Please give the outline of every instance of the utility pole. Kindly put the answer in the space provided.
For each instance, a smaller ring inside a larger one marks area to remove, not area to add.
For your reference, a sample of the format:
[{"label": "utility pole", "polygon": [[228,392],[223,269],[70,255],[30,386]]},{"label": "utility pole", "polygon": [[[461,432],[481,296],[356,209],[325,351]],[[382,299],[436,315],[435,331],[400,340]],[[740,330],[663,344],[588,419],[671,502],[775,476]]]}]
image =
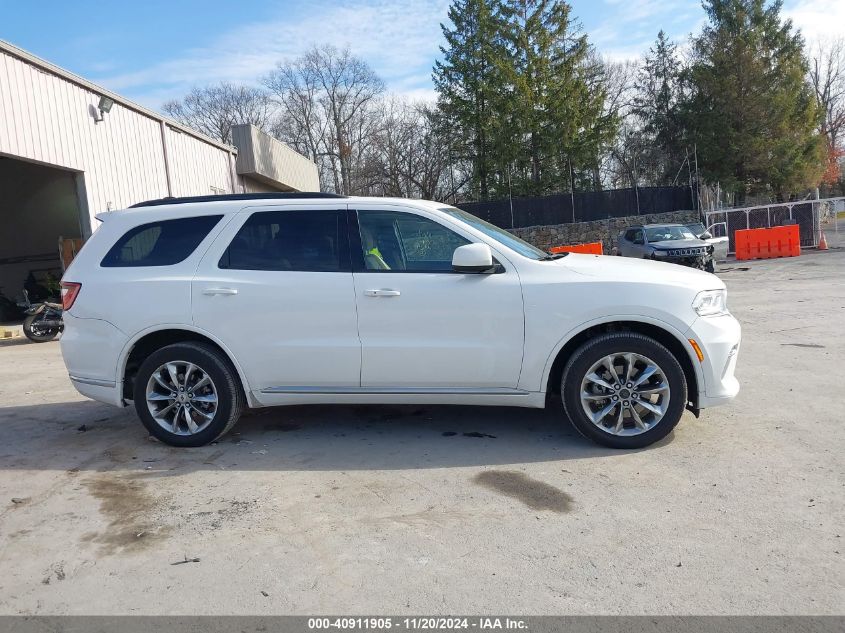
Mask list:
[{"label": "utility pole", "polygon": [[572,205],[572,223],[576,222],[575,204],[574,191],[574,180],[572,166],[571,162],[571,158],[568,158],[570,181],[571,207]]},{"label": "utility pole", "polygon": [[641,215],[640,204],[638,192],[638,179],[636,169],[636,156],[632,157],[633,175],[633,182],[636,202],[637,214],[638,216]]},{"label": "utility pole", "polygon": [[700,189],[699,170],[697,156],[697,142],[694,146],[695,173],[696,200],[698,208],[699,212],[701,207],[700,202]]},{"label": "utility pole", "polygon": [[453,149],[450,141],[449,150],[449,161],[450,175],[451,185],[453,196],[453,204],[457,207],[457,191],[455,187],[454,174],[454,168]]},{"label": "utility pole", "polygon": [[512,197],[511,182],[511,166],[509,162],[507,167],[508,183],[508,192],[510,209],[511,223],[511,228],[515,228],[513,205]]}]

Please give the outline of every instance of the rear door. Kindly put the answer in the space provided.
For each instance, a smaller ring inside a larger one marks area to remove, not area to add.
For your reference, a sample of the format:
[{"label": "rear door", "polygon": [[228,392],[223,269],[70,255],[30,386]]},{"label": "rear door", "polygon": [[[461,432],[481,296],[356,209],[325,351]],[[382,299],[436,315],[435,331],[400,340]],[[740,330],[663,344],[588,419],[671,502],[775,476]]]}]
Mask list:
[{"label": "rear door", "polygon": [[361,348],[358,336],[353,281],[349,256],[346,210],[334,202],[298,204],[294,206],[245,208],[218,238],[206,254],[192,283],[192,309],[195,324],[223,341],[242,366],[252,389],[273,393],[319,390],[329,387],[359,387]]}]

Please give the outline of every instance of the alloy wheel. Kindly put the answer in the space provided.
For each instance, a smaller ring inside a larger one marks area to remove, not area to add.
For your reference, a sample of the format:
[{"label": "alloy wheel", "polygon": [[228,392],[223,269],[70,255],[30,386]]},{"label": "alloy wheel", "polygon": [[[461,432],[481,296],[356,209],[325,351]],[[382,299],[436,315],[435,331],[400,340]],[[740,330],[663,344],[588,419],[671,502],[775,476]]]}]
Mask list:
[{"label": "alloy wheel", "polygon": [[164,430],[177,435],[192,435],[202,431],[213,421],[218,405],[218,395],[216,387],[208,374],[194,363],[176,360],[167,362],[156,369],[149,378],[146,389],[146,403],[153,418]]},{"label": "alloy wheel", "polygon": [[647,356],[630,352],[620,352],[603,357],[591,366],[582,380],[580,391],[581,404],[589,420],[602,431],[617,436],[633,436],[642,434],[655,427],[667,412],[670,399],[670,389],[668,381],[661,367]]}]

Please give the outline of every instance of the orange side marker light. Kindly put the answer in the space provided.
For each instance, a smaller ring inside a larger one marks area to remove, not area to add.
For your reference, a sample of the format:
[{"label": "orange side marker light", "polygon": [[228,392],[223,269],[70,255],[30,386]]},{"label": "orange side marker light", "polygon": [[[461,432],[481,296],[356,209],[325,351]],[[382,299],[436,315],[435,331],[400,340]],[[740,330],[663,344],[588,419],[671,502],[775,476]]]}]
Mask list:
[{"label": "orange side marker light", "polygon": [[699,362],[703,362],[704,358],[704,355],[700,347],[697,342],[693,339],[688,339],[698,358]]}]

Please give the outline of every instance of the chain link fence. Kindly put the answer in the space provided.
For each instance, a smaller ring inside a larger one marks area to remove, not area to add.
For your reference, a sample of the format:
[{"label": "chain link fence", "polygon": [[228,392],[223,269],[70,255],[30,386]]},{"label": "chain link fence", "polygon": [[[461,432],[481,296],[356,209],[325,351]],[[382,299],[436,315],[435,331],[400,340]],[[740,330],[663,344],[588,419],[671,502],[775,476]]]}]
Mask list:
[{"label": "chain link fence", "polygon": [[809,200],[781,203],[705,212],[706,223],[708,227],[713,226],[714,236],[720,237],[726,235],[729,239],[729,254],[735,254],[735,231],[744,229],[767,228],[797,224],[799,228],[800,243],[803,248],[814,248],[818,246],[822,222],[826,220],[845,201],[845,197],[815,200]]}]

